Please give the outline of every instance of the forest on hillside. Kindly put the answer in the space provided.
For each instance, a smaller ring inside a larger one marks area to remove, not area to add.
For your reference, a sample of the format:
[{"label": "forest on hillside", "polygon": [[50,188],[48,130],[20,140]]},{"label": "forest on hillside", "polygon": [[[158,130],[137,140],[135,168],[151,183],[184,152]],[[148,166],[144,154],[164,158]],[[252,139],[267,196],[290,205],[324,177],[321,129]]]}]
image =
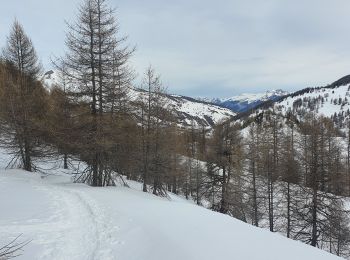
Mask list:
[{"label": "forest on hillside", "polygon": [[[120,35],[117,14],[107,4],[105,0],[83,0],[75,22],[66,26],[66,55],[53,59],[53,64],[59,73],[59,83],[51,89],[45,88],[41,80],[43,70],[31,40],[18,20],[14,21],[1,55],[0,69],[0,145],[14,157],[7,167],[12,168],[20,167],[27,171],[46,171],[38,166],[38,162],[48,160],[62,160],[65,168],[73,167],[70,160],[78,160],[85,166],[75,170],[74,180],[94,186],[114,186],[116,180],[124,179],[134,180],[143,183],[143,191],[166,197],[169,192],[181,195],[197,204],[228,215],[256,226],[265,228],[341,256],[350,257],[350,232],[347,199],[350,195],[350,132],[339,129],[332,119],[305,112],[304,120],[300,121],[296,116],[300,111],[302,100],[286,116],[274,110],[258,111],[243,120],[221,122],[212,128],[192,123],[191,127],[181,126],[164,99],[165,90],[160,77],[152,66],[145,69],[142,82],[143,94],[135,101],[127,94],[135,85],[136,74],[130,64],[130,57],[137,54],[126,36]],[[347,100],[333,100],[340,103]]]}]

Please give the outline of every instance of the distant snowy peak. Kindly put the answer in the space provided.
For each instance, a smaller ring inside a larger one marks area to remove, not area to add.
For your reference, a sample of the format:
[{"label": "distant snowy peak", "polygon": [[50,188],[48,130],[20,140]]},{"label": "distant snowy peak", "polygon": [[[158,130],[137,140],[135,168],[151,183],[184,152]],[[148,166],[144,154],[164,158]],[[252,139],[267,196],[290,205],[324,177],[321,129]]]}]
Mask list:
[{"label": "distant snowy peak", "polygon": [[238,95],[234,96],[230,98],[219,99],[221,103],[232,101],[244,102],[251,103],[258,101],[266,101],[271,100],[278,97],[284,96],[289,94],[289,92],[281,90],[282,89],[279,89],[275,90],[271,90],[267,91],[264,93],[245,93]]},{"label": "distant snowy peak", "polygon": [[284,96],[288,95],[289,92],[279,89],[275,90],[270,90],[263,93],[245,93],[228,98],[221,98],[207,99],[203,98],[199,99],[218,105],[222,107],[227,108],[237,113],[244,112],[255,108],[262,103],[270,100],[275,101]]}]

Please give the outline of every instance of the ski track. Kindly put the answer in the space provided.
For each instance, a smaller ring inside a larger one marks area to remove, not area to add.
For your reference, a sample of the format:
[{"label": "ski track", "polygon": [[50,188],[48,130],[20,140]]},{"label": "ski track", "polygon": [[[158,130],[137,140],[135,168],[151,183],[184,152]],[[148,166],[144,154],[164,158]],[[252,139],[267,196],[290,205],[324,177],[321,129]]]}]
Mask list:
[{"label": "ski track", "polygon": [[31,244],[40,245],[43,249],[40,255],[35,259],[70,260],[93,260],[97,259],[112,260],[116,258],[111,249],[111,244],[119,243],[113,240],[113,232],[118,230],[118,227],[114,227],[111,220],[106,213],[106,209],[102,208],[97,201],[87,194],[84,190],[91,192],[92,187],[83,187],[82,185],[66,184],[58,184],[44,185],[37,181],[33,181],[33,188],[38,191],[47,195],[51,202],[50,208],[47,210],[54,211],[52,215],[43,221],[43,220],[33,218],[20,223],[16,222],[6,226],[0,226],[0,233],[16,234],[20,233],[25,234],[36,234],[30,238]]}]

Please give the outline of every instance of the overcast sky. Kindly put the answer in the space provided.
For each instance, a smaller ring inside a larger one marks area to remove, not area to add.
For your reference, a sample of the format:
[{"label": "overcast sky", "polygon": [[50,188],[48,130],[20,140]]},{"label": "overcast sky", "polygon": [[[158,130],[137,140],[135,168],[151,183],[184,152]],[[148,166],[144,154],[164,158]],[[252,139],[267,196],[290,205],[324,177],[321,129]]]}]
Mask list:
[{"label": "overcast sky", "polygon": [[[108,0],[112,6],[116,8],[122,34],[129,34],[129,43],[138,47],[132,60],[133,66],[140,75],[150,62],[158,70],[169,92],[193,96],[224,97],[235,95],[244,92],[257,92],[279,88],[291,91],[310,86],[324,85],[350,73],[350,0],[177,0],[172,1],[158,0]],[[64,51],[65,25],[64,20],[73,20],[80,0],[12,0],[2,1],[0,11],[0,45],[4,46],[6,36],[15,17],[22,23],[27,33],[32,39],[46,69],[51,69],[50,57],[54,55],[62,55]]]}]

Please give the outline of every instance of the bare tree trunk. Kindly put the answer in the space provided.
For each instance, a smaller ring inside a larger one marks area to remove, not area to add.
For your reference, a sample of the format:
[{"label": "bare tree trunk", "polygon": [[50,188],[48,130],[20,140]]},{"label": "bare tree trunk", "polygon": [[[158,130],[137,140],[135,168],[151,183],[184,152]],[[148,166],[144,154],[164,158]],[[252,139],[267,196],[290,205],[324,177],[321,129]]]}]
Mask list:
[{"label": "bare tree trunk", "polygon": [[27,171],[32,171],[31,155],[29,154],[31,154],[30,147],[29,143],[25,137],[24,146],[24,155],[25,159],[24,164],[24,169]]},{"label": "bare tree trunk", "polygon": [[254,222],[253,224],[258,227],[259,226],[258,221],[258,211],[257,196],[256,179],[255,163],[253,160],[252,165],[252,174],[253,184],[252,182],[253,188],[253,207],[254,215]]},{"label": "bare tree trunk", "polygon": [[226,166],[223,166],[222,169],[223,174],[222,179],[221,197],[221,201],[220,210],[221,213],[226,213],[227,211],[226,194]]},{"label": "bare tree trunk", "polygon": [[66,152],[64,155],[64,169],[68,169],[68,156]]},{"label": "bare tree trunk", "polygon": [[314,188],[313,190],[312,207],[312,223],[311,240],[311,246],[312,246],[316,247],[318,239],[318,233],[317,220],[318,222],[317,215],[317,210],[318,206],[317,199],[317,189]]}]

